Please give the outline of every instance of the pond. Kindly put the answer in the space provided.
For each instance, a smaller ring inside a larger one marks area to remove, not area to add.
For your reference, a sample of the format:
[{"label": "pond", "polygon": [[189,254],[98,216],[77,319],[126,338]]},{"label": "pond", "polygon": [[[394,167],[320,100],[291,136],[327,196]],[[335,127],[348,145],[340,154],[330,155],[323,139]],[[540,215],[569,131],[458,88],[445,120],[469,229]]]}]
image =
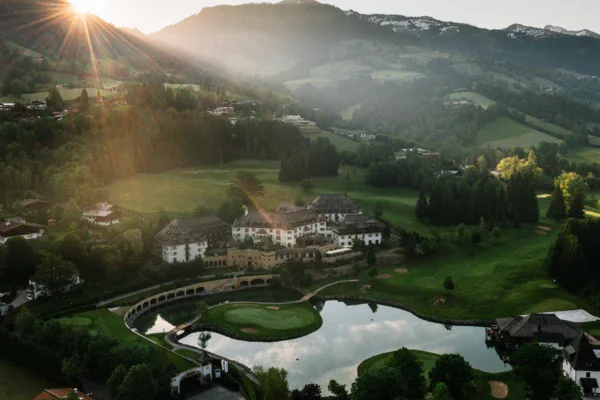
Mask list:
[{"label": "pond", "polygon": [[[471,327],[446,326],[422,320],[403,310],[372,304],[351,305],[336,301],[326,301],[322,310],[323,326],[317,331],[302,338],[282,342],[270,343],[248,342],[233,339],[213,333],[207,344],[207,350],[250,366],[260,365],[266,367],[274,366],[287,369],[290,389],[302,388],[307,383],[318,383],[325,394],[328,382],[332,379],[350,386],[357,374],[357,366],[364,360],[375,355],[404,347],[438,353],[459,353],[475,368],[488,372],[501,372],[511,370],[500,359],[493,348],[488,349],[485,343],[485,333],[483,328]],[[146,332],[162,332],[172,328],[168,313],[162,311],[154,316],[154,326],[146,322]],[[193,333],[183,338],[180,342],[198,348],[199,333]]]}]

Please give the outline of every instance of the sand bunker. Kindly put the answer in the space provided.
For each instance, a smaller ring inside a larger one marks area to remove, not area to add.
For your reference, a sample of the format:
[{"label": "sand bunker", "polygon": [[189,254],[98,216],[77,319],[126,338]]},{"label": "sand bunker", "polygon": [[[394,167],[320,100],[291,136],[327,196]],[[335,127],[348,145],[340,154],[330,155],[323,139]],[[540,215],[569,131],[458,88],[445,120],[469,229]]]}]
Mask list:
[{"label": "sand bunker", "polygon": [[273,310],[278,310],[281,308],[274,306],[269,306],[265,308],[268,308],[266,309]]},{"label": "sand bunker", "polygon": [[404,274],[408,272],[408,270],[404,268],[399,268],[394,271],[399,274]]},{"label": "sand bunker", "polygon": [[237,307],[259,307],[259,305],[257,304],[235,304],[232,306]]},{"label": "sand bunker", "polygon": [[242,328],[241,331],[245,333],[253,334],[257,334],[259,331],[255,329],[251,328]]},{"label": "sand bunker", "polygon": [[492,397],[499,399],[503,399],[507,397],[508,395],[508,387],[505,383],[496,381],[489,381],[489,382],[491,389],[491,393]]},{"label": "sand bunker", "polygon": [[548,235],[548,232],[541,230],[540,231],[539,229],[534,232],[537,234],[543,236]]},{"label": "sand bunker", "polygon": [[390,279],[391,277],[391,275],[387,274],[379,274],[378,276],[377,274],[377,279],[382,279],[382,280],[386,279]]},{"label": "sand bunker", "polygon": [[552,228],[544,226],[538,226],[537,229],[540,230],[548,232],[552,231]]}]

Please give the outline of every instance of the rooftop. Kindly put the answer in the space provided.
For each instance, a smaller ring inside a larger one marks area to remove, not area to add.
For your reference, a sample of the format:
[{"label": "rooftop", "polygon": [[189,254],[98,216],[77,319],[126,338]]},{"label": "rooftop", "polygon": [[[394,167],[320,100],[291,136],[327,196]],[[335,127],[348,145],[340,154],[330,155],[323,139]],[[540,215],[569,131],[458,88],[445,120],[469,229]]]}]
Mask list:
[{"label": "rooftop", "polygon": [[573,341],[563,349],[563,354],[565,358],[572,366],[576,370],[600,371],[600,352],[598,347],[592,345],[587,335],[582,330]]},{"label": "rooftop", "polygon": [[295,212],[308,209],[307,208],[307,206],[297,206],[296,204],[289,202],[285,202],[280,204],[276,211],[276,212],[281,213],[286,213]]},{"label": "rooftop", "polygon": [[[61,388],[59,389],[46,389],[31,400],[49,400],[62,399],[66,398],[66,397],[75,390],[72,388]],[[95,400],[94,398],[84,393],[78,392],[78,396],[80,400]]]},{"label": "rooftop", "polygon": [[335,213],[342,214],[359,214],[362,212],[362,208],[351,199],[344,194],[322,194],[313,201],[309,207],[319,214],[331,214]]},{"label": "rooftop", "polygon": [[511,337],[518,338],[539,338],[558,343],[564,340],[571,340],[577,337],[581,331],[581,327],[575,323],[562,320],[553,314],[532,314],[524,317],[520,316],[509,318],[505,318],[496,320],[502,332],[507,332]]},{"label": "rooftop", "polygon": [[156,234],[156,240],[160,242],[163,246],[172,246],[190,243],[195,243],[208,241],[215,236],[223,236],[230,233],[230,226],[217,217],[211,216],[206,217],[181,220],[177,219],[168,224],[163,230]]},{"label": "rooftop", "polygon": [[347,215],[343,221],[339,222],[334,226],[334,230],[341,233],[343,232],[366,231],[378,232],[383,230],[385,226],[381,221],[369,215],[363,214],[359,214],[357,215]]},{"label": "rooftop", "polygon": [[316,215],[310,210],[304,210],[289,212],[276,212],[272,213],[268,212],[259,212],[253,211],[235,221],[233,227],[242,227],[265,228],[290,230],[300,226],[311,224],[319,221]]},{"label": "rooftop", "polygon": [[45,227],[42,225],[24,222],[23,220],[18,221],[12,220],[7,220],[0,224],[0,236],[5,237],[9,237],[22,235],[34,233],[39,231]]}]

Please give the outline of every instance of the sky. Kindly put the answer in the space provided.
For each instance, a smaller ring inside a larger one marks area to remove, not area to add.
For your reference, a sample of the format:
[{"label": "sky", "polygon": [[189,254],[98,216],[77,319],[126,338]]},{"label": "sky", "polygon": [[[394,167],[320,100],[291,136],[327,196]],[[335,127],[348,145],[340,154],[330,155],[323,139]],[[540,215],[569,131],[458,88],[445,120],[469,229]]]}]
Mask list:
[{"label": "sky", "polygon": [[[600,33],[600,0],[505,0],[501,2],[488,0],[323,0],[322,2],[334,5],[345,10],[350,9],[363,13],[375,13],[398,14],[413,16],[429,16],[442,20],[467,23],[477,26],[492,29],[506,27],[513,23],[542,27],[547,24],[558,25],[571,30],[590,29]],[[72,0],[80,3],[86,2],[93,13],[118,26],[127,27],[136,27],[146,33],[154,32],[199,12],[204,7],[225,4],[234,5],[249,2],[246,0]]]}]

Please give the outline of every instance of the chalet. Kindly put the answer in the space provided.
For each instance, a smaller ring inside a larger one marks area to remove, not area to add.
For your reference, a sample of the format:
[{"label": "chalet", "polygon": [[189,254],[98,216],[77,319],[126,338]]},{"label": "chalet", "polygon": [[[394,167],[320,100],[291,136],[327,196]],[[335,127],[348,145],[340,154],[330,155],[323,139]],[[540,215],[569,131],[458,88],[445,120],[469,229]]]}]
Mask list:
[{"label": "chalet", "polygon": [[12,111],[15,107],[15,103],[0,103],[0,111]]},{"label": "chalet", "polygon": [[320,132],[320,130],[317,126],[315,122],[309,121],[304,119],[298,115],[285,115],[280,120],[281,122],[293,125],[299,128],[303,132],[307,133],[312,132]]},{"label": "chalet", "polygon": [[590,337],[582,331],[563,350],[563,355],[564,359],[563,366],[563,372],[577,383],[586,397],[593,397],[597,395],[599,386],[598,382],[600,379],[600,347],[597,341]]},{"label": "chalet", "polygon": [[21,218],[11,218],[0,224],[0,244],[5,244],[7,240],[14,238],[21,237],[27,240],[34,240],[44,236],[44,226],[26,222]]},{"label": "chalet", "polygon": [[83,212],[82,219],[90,223],[105,226],[115,225],[120,223],[120,213],[116,210],[114,206],[106,202],[102,203],[99,203],[93,208],[87,210]]},{"label": "chalet", "polygon": [[173,221],[160,231],[155,237],[156,244],[155,249],[155,255],[166,263],[188,262],[204,256],[207,249],[214,244],[221,242],[227,242],[231,236],[231,227],[218,217],[207,217],[181,220],[177,219]]},{"label": "chalet", "polygon": [[207,112],[210,114],[216,116],[231,115],[235,114],[235,109],[232,107],[220,107],[215,109]]},{"label": "chalet", "polygon": [[315,212],[320,218],[325,218],[327,222],[334,222],[343,221],[346,215],[353,215],[362,214],[363,210],[362,208],[346,195],[336,194],[323,194],[318,197],[310,204],[309,208]]},{"label": "chalet", "polygon": [[25,107],[30,110],[32,110],[43,111],[47,109],[47,105],[46,102],[37,100],[31,100],[25,103]]},{"label": "chalet", "polygon": [[74,392],[78,395],[79,400],[96,400],[96,398],[86,394],[82,393],[81,394],[77,388],[64,388],[60,389],[46,389],[33,398],[32,400],[50,400],[65,399],[69,395]]},{"label": "chalet", "polygon": [[382,243],[385,224],[377,219],[367,215],[360,214],[358,215],[347,215],[344,219],[333,226],[333,234],[337,239],[339,248],[347,248],[352,247],[358,241],[362,241],[367,245],[378,245]]},{"label": "chalet", "polygon": [[248,238],[261,242],[270,238],[272,243],[287,247],[292,247],[296,245],[297,238],[305,236],[311,236],[325,233],[326,227],[326,220],[318,216],[311,210],[298,210],[300,211],[282,212],[274,212],[252,211],[243,216],[234,222],[232,229],[232,233],[233,237],[236,241],[241,242]]},{"label": "chalet", "polygon": [[487,331],[488,340],[501,344],[510,349],[515,349],[519,344],[535,341],[546,344],[558,349],[562,349],[580,334],[582,330],[578,324],[560,319],[555,314],[530,314],[532,315],[497,319]]},{"label": "chalet", "polygon": [[19,207],[23,212],[28,213],[38,213],[47,211],[50,207],[50,203],[46,201],[38,199],[26,199],[18,203]]}]

